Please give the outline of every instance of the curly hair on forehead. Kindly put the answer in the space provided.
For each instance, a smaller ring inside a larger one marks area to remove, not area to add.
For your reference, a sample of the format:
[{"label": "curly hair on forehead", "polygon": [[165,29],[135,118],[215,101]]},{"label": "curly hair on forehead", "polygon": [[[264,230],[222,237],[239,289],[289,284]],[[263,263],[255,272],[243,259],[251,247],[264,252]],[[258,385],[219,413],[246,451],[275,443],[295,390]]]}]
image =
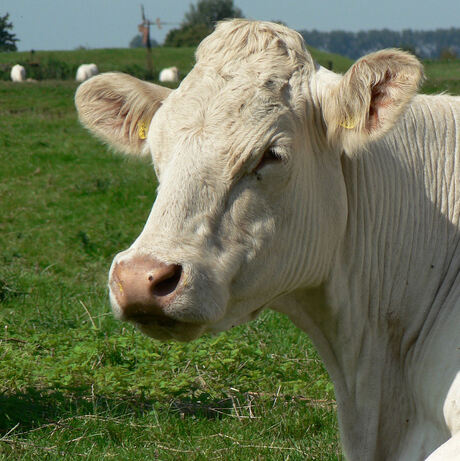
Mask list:
[{"label": "curly hair on forehead", "polygon": [[278,62],[286,66],[286,62],[294,68],[314,66],[313,59],[307,50],[302,35],[282,25],[269,22],[240,19],[233,19],[220,22],[213,33],[204,39],[199,46],[196,53],[197,64],[209,63],[216,67],[223,67],[233,61],[247,61],[259,54],[263,60],[264,55],[270,59],[270,65],[274,65]]}]

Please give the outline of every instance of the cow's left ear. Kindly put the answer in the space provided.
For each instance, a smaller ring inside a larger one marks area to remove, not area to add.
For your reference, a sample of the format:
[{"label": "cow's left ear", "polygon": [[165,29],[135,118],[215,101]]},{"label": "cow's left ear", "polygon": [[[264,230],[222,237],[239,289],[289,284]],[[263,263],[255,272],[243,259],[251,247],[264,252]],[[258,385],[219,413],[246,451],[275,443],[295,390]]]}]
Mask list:
[{"label": "cow's left ear", "polygon": [[79,86],[75,97],[75,101],[81,123],[97,136],[118,150],[125,153],[136,154],[146,153],[146,140],[148,128],[153,117],[165,98],[171,93],[171,89],[140,80],[127,74],[119,73],[103,73],[88,80]]},{"label": "cow's left ear", "polygon": [[323,107],[323,112],[327,127],[328,138],[331,142],[340,144],[346,151],[352,151],[368,142],[381,136],[392,127],[418,89],[423,78],[423,69],[421,63],[413,56],[403,51],[392,49],[387,49],[365,56],[359,60],[349,69],[329,95]]}]

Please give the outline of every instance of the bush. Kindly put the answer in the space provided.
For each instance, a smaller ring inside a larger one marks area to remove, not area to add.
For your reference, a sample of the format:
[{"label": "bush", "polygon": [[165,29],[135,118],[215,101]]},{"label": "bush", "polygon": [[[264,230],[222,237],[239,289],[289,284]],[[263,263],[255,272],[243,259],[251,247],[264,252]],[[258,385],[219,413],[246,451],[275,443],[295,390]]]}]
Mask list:
[{"label": "bush", "polygon": [[[143,43],[143,39],[142,35],[138,34],[139,35],[134,36],[132,40],[130,41],[129,46],[131,48],[144,48],[147,46]],[[150,38],[150,44],[151,48],[159,46],[158,42],[154,39]]]},{"label": "bush", "polygon": [[449,48],[445,48],[441,50],[440,57],[441,60],[454,60],[458,58],[458,56],[455,50],[451,47]]},{"label": "bush", "polygon": [[195,25],[191,25],[185,26],[179,29],[173,29],[167,34],[164,45],[171,47],[184,47],[182,46],[190,47],[197,46],[202,40],[204,38],[212,32],[212,29],[207,26],[203,24],[199,24]]},{"label": "bush", "polygon": [[[74,79],[77,68],[76,66],[71,66],[65,62],[57,60],[49,57],[45,62],[39,63],[35,63],[20,61],[17,63],[25,67],[27,78],[31,78],[36,80],[55,79],[61,80]],[[4,64],[0,66],[0,80],[10,80],[10,72],[13,64]]]},{"label": "bush", "polygon": [[157,76],[155,71],[154,74],[155,75],[151,75],[147,69],[137,64],[130,64],[132,65],[124,66],[120,71],[122,72],[138,78],[144,80],[154,80]]},{"label": "bush", "polygon": [[1,64],[0,67],[0,80],[9,80],[10,78],[10,76],[11,66],[7,64]]},{"label": "bush", "polygon": [[74,69],[65,62],[57,60],[52,58],[48,58],[46,62],[39,64],[34,64],[28,63],[25,65],[26,69],[26,74],[28,78],[32,78],[37,80],[52,79],[57,79],[62,80],[69,79],[73,79],[76,73],[76,69]]}]

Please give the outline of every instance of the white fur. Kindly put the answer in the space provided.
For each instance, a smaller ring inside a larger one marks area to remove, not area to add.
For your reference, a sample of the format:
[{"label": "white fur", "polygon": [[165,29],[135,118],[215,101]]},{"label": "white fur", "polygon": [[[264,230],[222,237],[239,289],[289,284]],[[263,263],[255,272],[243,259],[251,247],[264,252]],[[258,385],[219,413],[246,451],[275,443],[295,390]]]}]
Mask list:
[{"label": "white fur", "polygon": [[21,65],[17,64],[12,67],[10,74],[11,80],[14,82],[24,82],[26,78],[26,71],[24,67]]},{"label": "white fur", "polygon": [[174,66],[175,67],[171,67],[163,69],[162,69],[159,75],[159,81],[162,82],[178,82],[179,80],[179,72],[178,68]]},{"label": "white fur", "polygon": [[[164,312],[178,323],[174,327],[142,326],[143,332],[155,337],[189,340],[206,332],[221,331],[254,318],[263,309],[269,307],[285,313],[312,338],[334,382],[343,448],[349,460],[423,460],[437,449],[432,459],[455,460],[460,452],[460,352],[459,348],[460,302],[459,266],[460,262],[460,98],[445,96],[414,96],[423,75],[418,61],[407,54],[393,49],[371,54],[358,61],[343,77],[316,67],[299,34],[282,26],[263,22],[236,20],[222,23],[198,46],[196,66],[174,92],[118,74],[104,74],[82,84],[75,97],[82,122],[104,140],[126,152],[139,153],[150,150],[159,182],[158,194],[145,227],[131,247],[117,256],[113,263],[143,255],[184,267],[180,291]],[[259,165],[268,147],[273,148],[282,160]],[[135,137],[145,119],[150,123],[146,140]],[[119,307],[111,296],[115,313]]]},{"label": "white fur", "polygon": [[96,75],[99,73],[97,66],[93,63],[89,64],[82,64],[78,67],[76,75],[76,81],[79,82],[83,82]]}]

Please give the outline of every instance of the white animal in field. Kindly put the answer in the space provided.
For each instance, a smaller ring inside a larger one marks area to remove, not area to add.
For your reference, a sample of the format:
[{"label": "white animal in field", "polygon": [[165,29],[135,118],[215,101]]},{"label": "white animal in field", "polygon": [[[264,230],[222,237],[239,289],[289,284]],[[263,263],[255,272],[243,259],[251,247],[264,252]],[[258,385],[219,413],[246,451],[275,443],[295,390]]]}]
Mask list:
[{"label": "white animal in field", "polygon": [[316,65],[299,34],[281,25],[241,20],[223,22],[198,46],[196,66],[175,91],[117,73],[103,74],[81,85],[75,97],[80,119],[92,132],[116,148],[130,154],[151,154],[159,183],[158,194],[145,227],[131,247],[114,258],[109,278],[111,304],[117,317],[134,323],[146,334],[161,339],[192,340],[207,332],[215,333],[253,319],[266,307],[285,313],[314,341],[334,383],[343,448],[348,460],[459,461],[460,455],[460,97],[416,95],[422,76],[422,67],[415,57],[391,48],[362,57],[342,76]]},{"label": "white animal in field", "polygon": [[178,68],[174,66],[175,67],[171,67],[163,69],[162,69],[159,75],[159,81],[162,82],[178,82],[179,80],[179,70]]},{"label": "white animal in field", "polygon": [[26,72],[25,67],[19,64],[17,64],[12,67],[10,74],[11,80],[14,82],[24,82],[26,79]]},{"label": "white animal in field", "polygon": [[76,81],[78,82],[82,82],[98,74],[99,72],[97,67],[96,64],[92,63],[90,64],[82,64],[78,67],[76,75]]}]

